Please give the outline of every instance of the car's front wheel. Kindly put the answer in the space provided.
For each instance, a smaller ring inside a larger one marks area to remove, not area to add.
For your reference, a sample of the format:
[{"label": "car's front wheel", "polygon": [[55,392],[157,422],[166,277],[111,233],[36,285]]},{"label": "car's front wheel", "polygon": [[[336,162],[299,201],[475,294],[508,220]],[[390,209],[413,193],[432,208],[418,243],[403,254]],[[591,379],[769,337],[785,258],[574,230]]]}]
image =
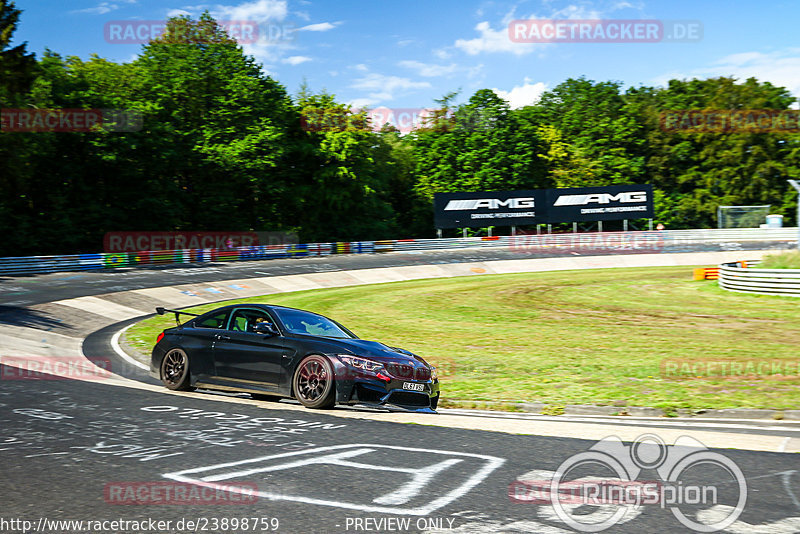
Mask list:
[{"label": "car's front wheel", "polygon": [[175,348],[167,352],[162,361],[160,374],[162,381],[169,390],[188,391],[193,389],[190,384],[189,365],[189,358],[183,349]]},{"label": "car's front wheel", "polygon": [[436,410],[438,406],[439,400],[439,394],[438,394],[434,397],[433,397],[430,399],[431,405],[430,404],[431,409]]},{"label": "car's front wheel", "polygon": [[301,361],[296,370],[293,381],[293,388],[296,399],[309,408],[323,409],[332,407],[335,402],[335,393],[333,372],[330,362],[322,356],[312,355]]}]

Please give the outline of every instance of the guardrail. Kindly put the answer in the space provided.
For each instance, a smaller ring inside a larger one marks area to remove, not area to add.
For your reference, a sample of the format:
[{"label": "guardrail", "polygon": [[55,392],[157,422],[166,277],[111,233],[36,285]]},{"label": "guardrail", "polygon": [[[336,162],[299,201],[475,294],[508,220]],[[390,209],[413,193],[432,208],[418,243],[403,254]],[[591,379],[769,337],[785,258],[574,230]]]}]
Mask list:
[{"label": "guardrail", "polygon": [[756,267],[760,261],[743,261],[739,262],[724,263],[719,266],[719,274],[718,283],[721,288],[732,291],[762,294],[800,297],[800,269],[763,269]]},{"label": "guardrail", "polygon": [[261,260],[342,254],[376,253],[473,248],[495,248],[502,247],[534,257],[610,254],[633,254],[714,250],[744,250],[755,247],[786,247],[797,240],[797,228],[754,229],[716,229],[540,234],[443,239],[417,239],[255,246],[224,249],[186,249],[153,251],[0,258],[0,275],[11,275],[93,270],[133,266]]}]

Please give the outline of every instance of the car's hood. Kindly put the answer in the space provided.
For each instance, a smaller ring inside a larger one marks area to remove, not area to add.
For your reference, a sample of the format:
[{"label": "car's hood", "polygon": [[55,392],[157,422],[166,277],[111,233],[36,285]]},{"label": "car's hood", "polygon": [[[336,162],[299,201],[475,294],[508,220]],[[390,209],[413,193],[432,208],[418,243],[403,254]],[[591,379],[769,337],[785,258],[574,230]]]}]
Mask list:
[{"label": "car's hood", "polygon": [[428,366],[424,359],[406,350],[398,348],[390,347],[382,343],[378,342],[360,339],[349,339],[327,338],[326,341],[340,349],[344,353],[349,353],[357,356],[361,356],[385,362],[404,364],[417,365],[421,364]]}]

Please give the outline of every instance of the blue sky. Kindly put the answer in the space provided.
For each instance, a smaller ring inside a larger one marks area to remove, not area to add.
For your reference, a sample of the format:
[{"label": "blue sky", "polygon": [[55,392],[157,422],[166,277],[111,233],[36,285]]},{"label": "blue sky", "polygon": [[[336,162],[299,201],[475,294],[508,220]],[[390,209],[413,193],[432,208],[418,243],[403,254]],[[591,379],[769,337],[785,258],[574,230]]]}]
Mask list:
[{"label": "blue sky", "polygon": [[[110,43],[103,33],[106,24],[122,21],[158,21],[179,13],[197,16],[207,8],[218,20],[248,20],[259,24],[260,41],[242,45],[292,94],[305,78],[313,91],[325,89],[341,100],[358,106],[423,109],[448,92],[460,90],[459,103],[481,88],[492,88],[516,107],[534,102],[540,93],[571,77],[585,76],[594,80],[619,80],[626,86],[663,85],[668,79],[732,75],[742,79],[752,76],[786,87],[800,97],[800,42],[797,38],[800,0],[764,0],[757,2],[738,0],[565,0],[495,1],[469,0],[409,0],[404,2],[381,0],[262,0],[197,3],[187,0],[16,0],[23,14],[14,42],[27,41],[29,49],[40,55],[45,48],[86,58],[93,53],[118,62],[132,61],[143,45]],[[515,19],[631,19],[696,21],[702,24],[702,39],[689,42],[631,43],[568,43],[526,44],[509,41],[507,27]]]}]

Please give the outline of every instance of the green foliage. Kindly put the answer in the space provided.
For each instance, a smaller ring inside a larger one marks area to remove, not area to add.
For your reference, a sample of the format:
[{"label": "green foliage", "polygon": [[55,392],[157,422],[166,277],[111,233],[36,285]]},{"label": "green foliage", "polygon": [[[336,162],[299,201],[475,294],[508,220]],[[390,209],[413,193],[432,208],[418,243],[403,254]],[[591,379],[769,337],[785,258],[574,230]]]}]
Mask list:
[{"label": "green foliage", "polygon": [[294,98],[205,13],[197,21],[184,16],[168,20],[165,34],[145,45],[132,63],[115,63],[94,55],[86,60],[46,51],[38,61],[21,46],[9,47],[21,13],[10,0],[0,0],[0,106],[15,108],[89,108],[130,110],[144,117],[140,132],[40,133],[0,132],[0,231],[4,236],[0,256],[98,251],[104,232],[118,230],[295,230],[304,241],[351,240],[433,236],[431,199],[435,192],[447,192],[650,183],[655,187],[656,220],[670,228],[715,227],[717,205],[770,204],[788,225],[795,224],[797,196],[785,180],[800,179],[800,133],[669,133],[660,127],[659,116],[666,109],[787,109],[796,101],[786,89],[753,79],[671,80],[666,87],[622,88],[619,82],[597,82],[584,78],[568,79],[544,94],[538,103],[515,110],[489,89],[480,89],[459,105],[455,93],[444,94],[423,126],[404,136],[391,126],[370,124],[366,110],[354,110],[327,92],[313,93],[305,84]]}]

